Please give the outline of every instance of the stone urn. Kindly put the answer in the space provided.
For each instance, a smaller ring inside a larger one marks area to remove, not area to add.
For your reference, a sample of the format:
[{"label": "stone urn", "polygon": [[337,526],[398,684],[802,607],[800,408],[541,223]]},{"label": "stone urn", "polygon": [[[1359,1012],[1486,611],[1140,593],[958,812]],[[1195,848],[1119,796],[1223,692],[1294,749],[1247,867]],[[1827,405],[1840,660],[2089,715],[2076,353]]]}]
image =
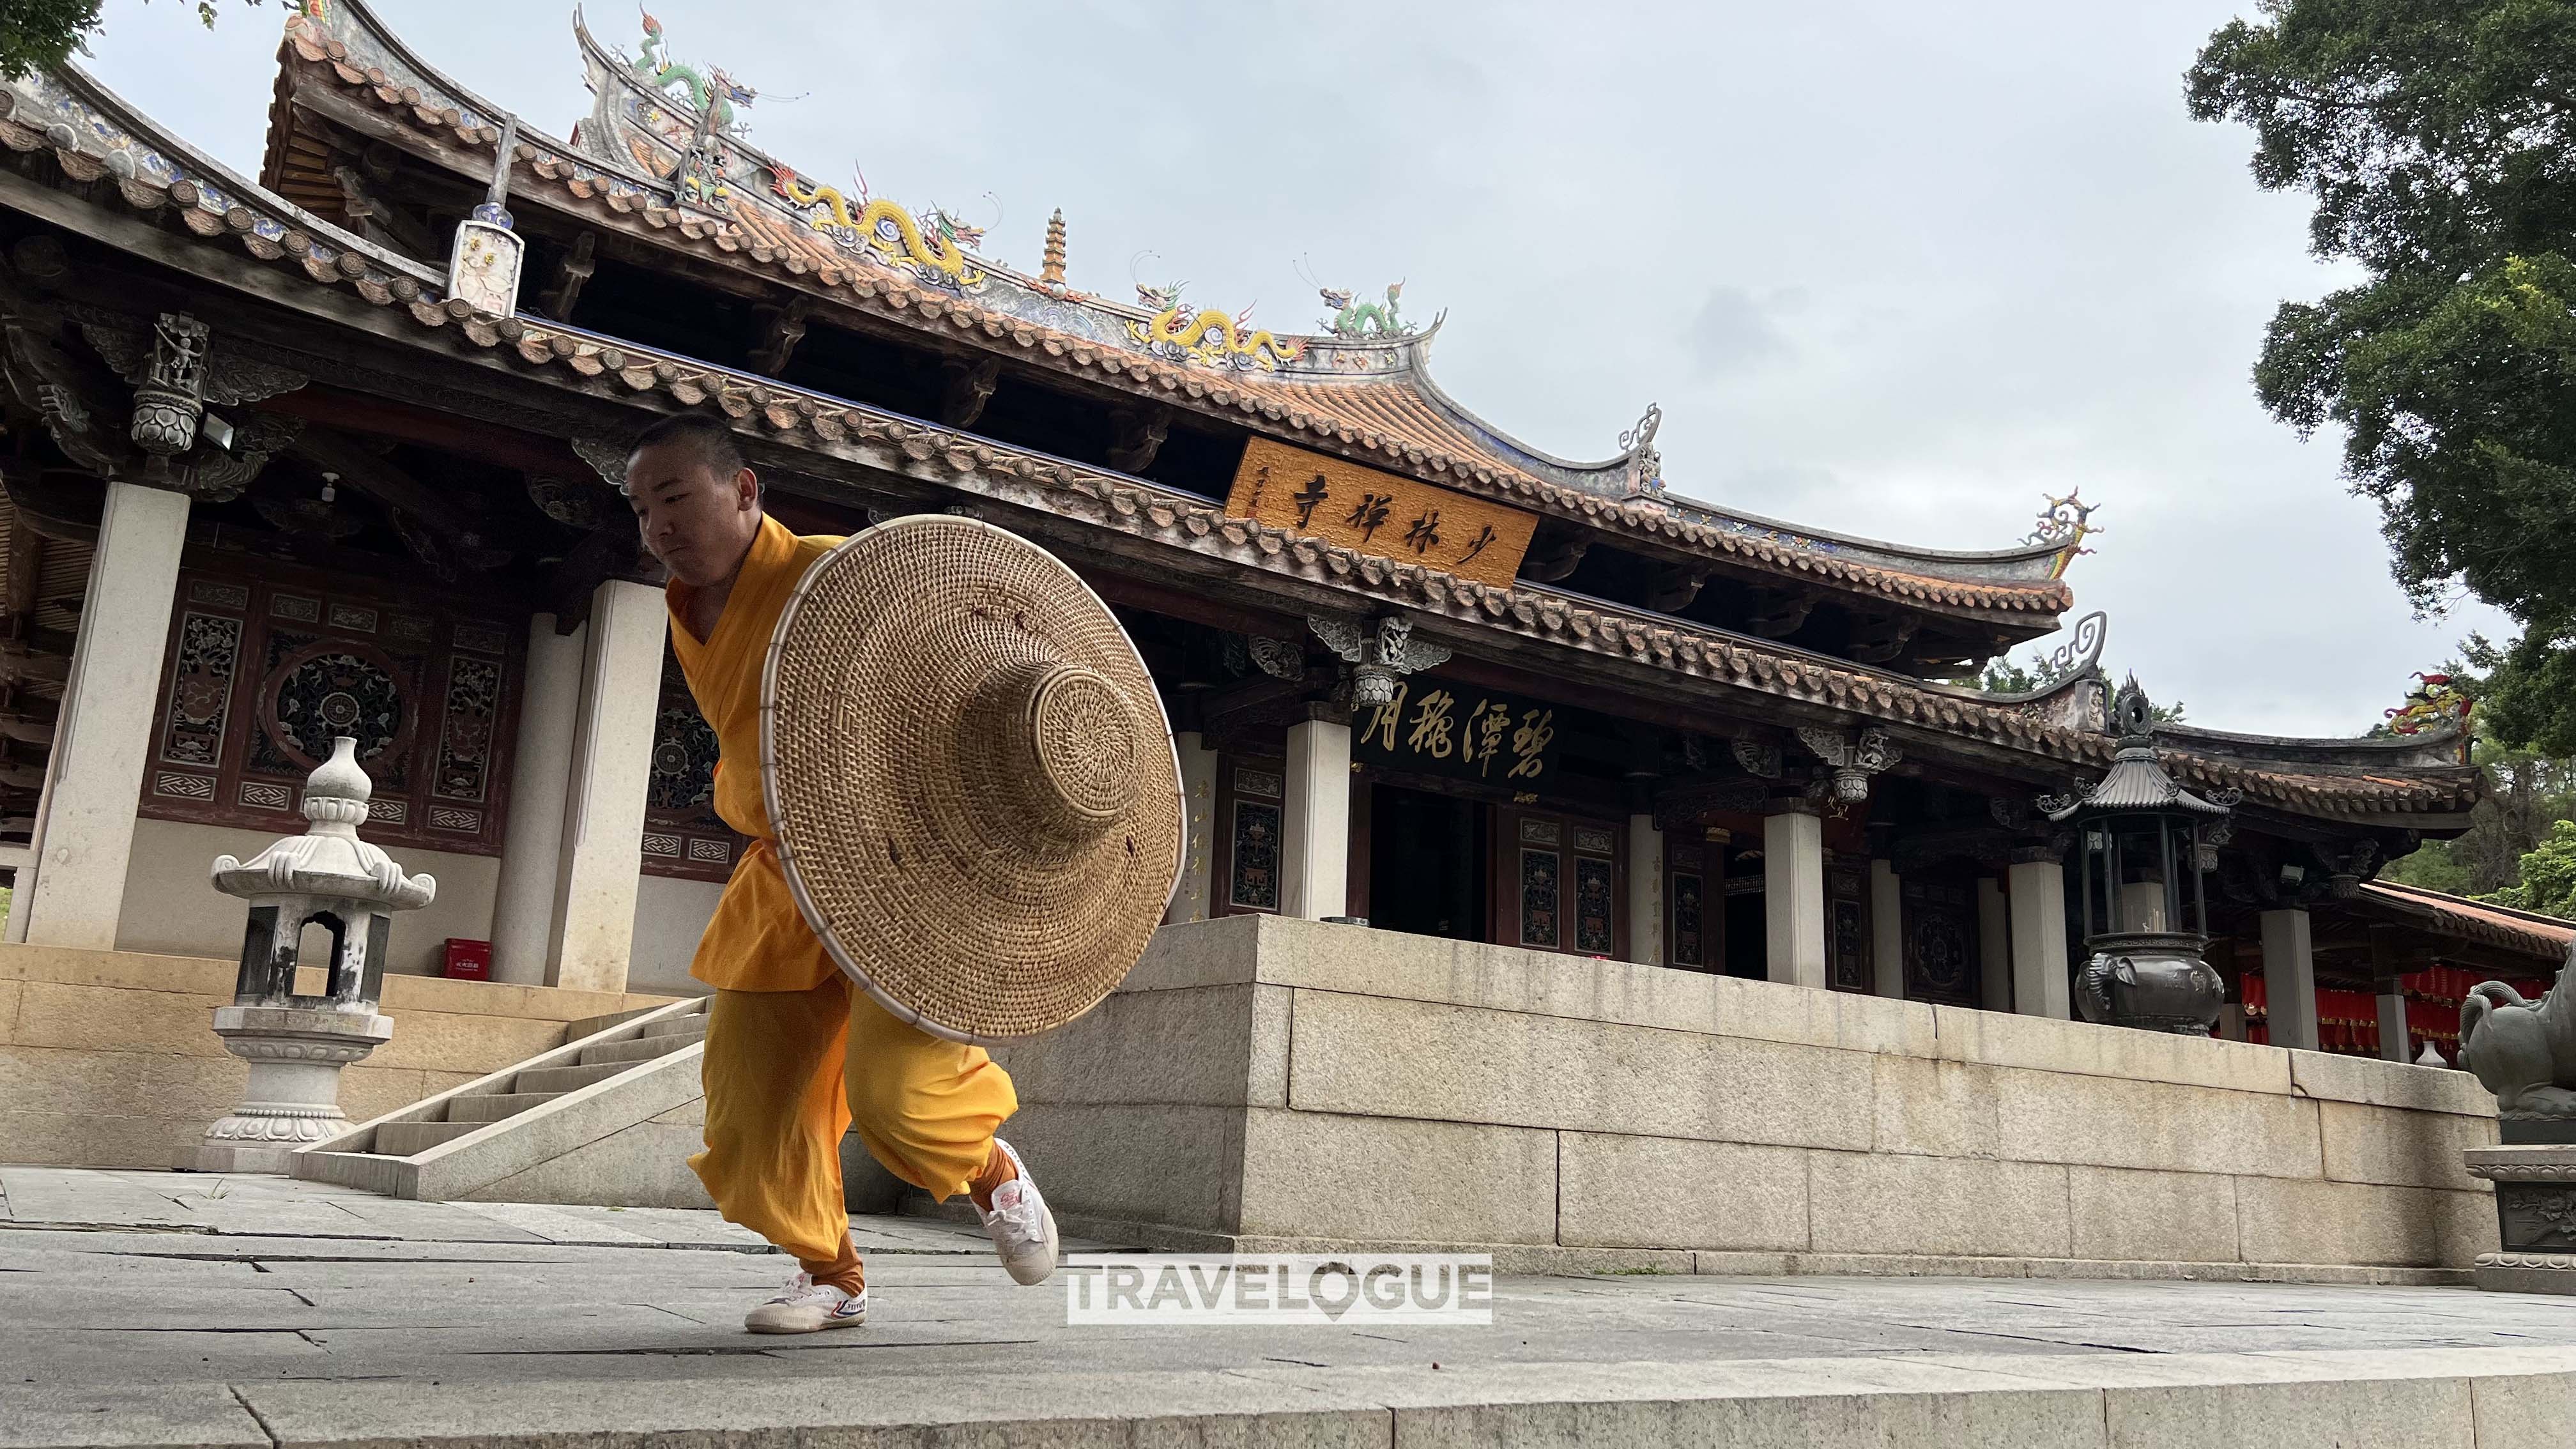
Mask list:
[{"label": "stone urn", "polygon": [[2210,1036],[2225,1001],[2225,981],[2202,958],[2207,938],[2192,932],[2139,931],[2095,935],[2087,943],[2092,953],[2077,977],[2078,1002],[2087,1021],[2182,1034]]}]

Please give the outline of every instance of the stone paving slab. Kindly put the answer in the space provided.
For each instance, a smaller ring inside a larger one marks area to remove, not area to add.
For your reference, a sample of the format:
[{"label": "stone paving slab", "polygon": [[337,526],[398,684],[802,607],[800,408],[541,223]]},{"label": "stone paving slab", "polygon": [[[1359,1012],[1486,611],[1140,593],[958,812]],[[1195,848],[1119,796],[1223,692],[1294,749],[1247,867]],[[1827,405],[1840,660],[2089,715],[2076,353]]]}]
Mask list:
[{"label": "stone paving slab", "polygon": [[0,1167],[0,1445],[304,1444],[723,1445],[1280,1445],[1610,1444],[2079,1446],[2083,1449],[2394,1449],[2563,1449],[2576,1435],[2576,1308],[2566,1300],[2446,1288],[2002,1279],[1765,1279],[1640,1275],[1503,1278],[1493,1327],[1068,1327],[1062,1287],[1012,1285],[971,1228],[915,1218],[864,1219],[873,1304],[867,1327],[786,1340],[743,1334],[739,1317],[793,1266],[707,1213],[405,1202],[281,1179]]}]

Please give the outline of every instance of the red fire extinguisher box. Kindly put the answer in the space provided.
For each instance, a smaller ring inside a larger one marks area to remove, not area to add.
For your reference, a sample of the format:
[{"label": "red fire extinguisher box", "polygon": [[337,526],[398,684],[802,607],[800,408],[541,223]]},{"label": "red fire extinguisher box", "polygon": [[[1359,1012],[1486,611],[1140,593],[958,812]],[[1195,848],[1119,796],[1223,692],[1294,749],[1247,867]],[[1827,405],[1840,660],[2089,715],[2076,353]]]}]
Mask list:
[{"label": "red fire extinguisher box", "polygon": [[455,938],[448,938],[445,943],[444,975],[451,979],[490,980],[491,947],[489,941]]}]

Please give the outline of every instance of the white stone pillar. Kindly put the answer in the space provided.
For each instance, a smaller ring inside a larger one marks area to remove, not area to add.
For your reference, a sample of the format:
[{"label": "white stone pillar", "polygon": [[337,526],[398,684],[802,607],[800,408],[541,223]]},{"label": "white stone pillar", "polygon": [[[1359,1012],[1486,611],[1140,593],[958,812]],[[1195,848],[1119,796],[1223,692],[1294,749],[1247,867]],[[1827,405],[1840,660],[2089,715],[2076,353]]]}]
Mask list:
[{"label": "white stone pillar", "polygon": [[2410,1037],[2406,1001],[2402,989],[2390,982],[2390,988],[2377,996],[2381,1057],[2386,1060],[2403,1063],[2411,1062],[2413,1058],[2409,1050]]},{"label": "white stone pillar", "polygon": [[2271,1045],[2310,1050],[2320,1047],[2309,912],[2300,907],[2265,911],[2259,915],[2269,1037]]},{"label": "white stone pillar", "polygon": [[1208,920],[1212,907],[1211,844],[1215,827],[1214,812],[1217,778],[1218,752],[1204,744],[1204,736],[1198,731],[1181,731],[1174,734],[1185,813],[1185,839],[1182,869],[1164,919],[1168,923]]},{"label": "white stone pillar", "polygon": [[514,751],[505,839],[492,927],[492,979],[516,984],[541,985],[547,980],[576,730],[580,715],[587,627],[559,635],[555,614],[541,611],[530,621],[525,679]]},{"label": "white stone pillar", "polygon": [[189,508],[186,494],[109,481],[64,700],[33,837],[33,870],[20,872],[18,895],[28,900],[23,919],[12,921],[13,938],[37,944],[96,949],[114,949],[148,755]]},{"label": "white stone pillar", "polygon": [[2008,1012],[2013,1009],[2009,912],[2000,881],[1990,876],[1981,876],[1976,884],[1980,951],[1980,1005],[1985,1010]]},{"label": "white stone pillar", "polygon": [[668,616],[661,589],[624,580],[609,580],[593,594],[584,665],[584,686],[576,727],[553,921],[553,947],[546,984],[577,989],[620,992],[626,984],[640,879],[641,847]]},{"label": "white stone pillar", "polygon": [[2018,1013],[2064,1020],[2072,1018],[2062,866],[2052,854],[2025,859],[2018,852],[2008,871],[2014,1008]]},{"label": "white stone pillar", "polygon": [[2121,926],[2122,931],[2163,931],[2171,929],[2166,916],[2167,899],[2163,883],[2155,881],[2124,882],[2120,887]]},{"label": "white stone pillar", "polygon": [[1658,966],[1665,963],[1664,917],[1664,892],[1665,862],[1663,833],[1651,813],[1632,814],[1628,820],[1627,961]]},{"label": "white stone pillar", "polygon": [[1772,981],[1824,989],[1829,983],[1826,949],[1825,875],[1820,819],[1806,800],[1776,801],[1764,824],[1764,873],[1767,977]]},{"label": "white stone pillar", "polygon": [[1902,1000],[1905,995],[1903,948],[1901,880],[1890,860],[1873,858],[1869,864],[1869,879],[1874,995]]},{"label": "white stone pillar", "polygon": [[1281,914],[1316,920],[1346,914],[1351,800],[1351,733],[1348,724],[1328,719],[1308,719],[1294,725],[1288,730],[1284,809]]}]

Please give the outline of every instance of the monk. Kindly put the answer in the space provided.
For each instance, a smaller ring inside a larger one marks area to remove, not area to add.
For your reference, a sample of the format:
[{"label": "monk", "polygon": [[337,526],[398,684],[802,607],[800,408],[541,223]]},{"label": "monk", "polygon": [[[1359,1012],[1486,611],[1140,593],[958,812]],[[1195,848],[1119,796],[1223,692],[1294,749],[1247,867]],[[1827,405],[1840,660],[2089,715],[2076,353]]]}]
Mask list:
[{"label": "monk", "polygon": [[667,568],[670,639],[697,706],[721,743],[713,794],[718,815],[752,842],[730,879],[693,959],[691,974],[714,989],[704,1046],[705,1149],[689,1162],[726,1219],[755,1231],[801,1264],[782,1292],[750,1311],[744,1326],[754,1333],[804,1333],[865,1322],[865,1275],[848,1225],[838,1153],[843,1133],[853,1127],[870,1154],[898,1177],[942,1199],[968,1193],[1005,1268],[1022,1285],[1043,1282],[1056,1266],[1058,1238],[1053,1218],[1017,1154],[995,1134],[1018,1105],[1010,1076],[980,1048],[938,1038],[896,1018],[846,978],[802,917],[783,875],[762,793],[759,708],[765,651],[794,585],[840,538],[796,536],[763,512],[760,483],[720,418],[687,413],[657,422],[633,447],[624,484],[646,547]]}]

